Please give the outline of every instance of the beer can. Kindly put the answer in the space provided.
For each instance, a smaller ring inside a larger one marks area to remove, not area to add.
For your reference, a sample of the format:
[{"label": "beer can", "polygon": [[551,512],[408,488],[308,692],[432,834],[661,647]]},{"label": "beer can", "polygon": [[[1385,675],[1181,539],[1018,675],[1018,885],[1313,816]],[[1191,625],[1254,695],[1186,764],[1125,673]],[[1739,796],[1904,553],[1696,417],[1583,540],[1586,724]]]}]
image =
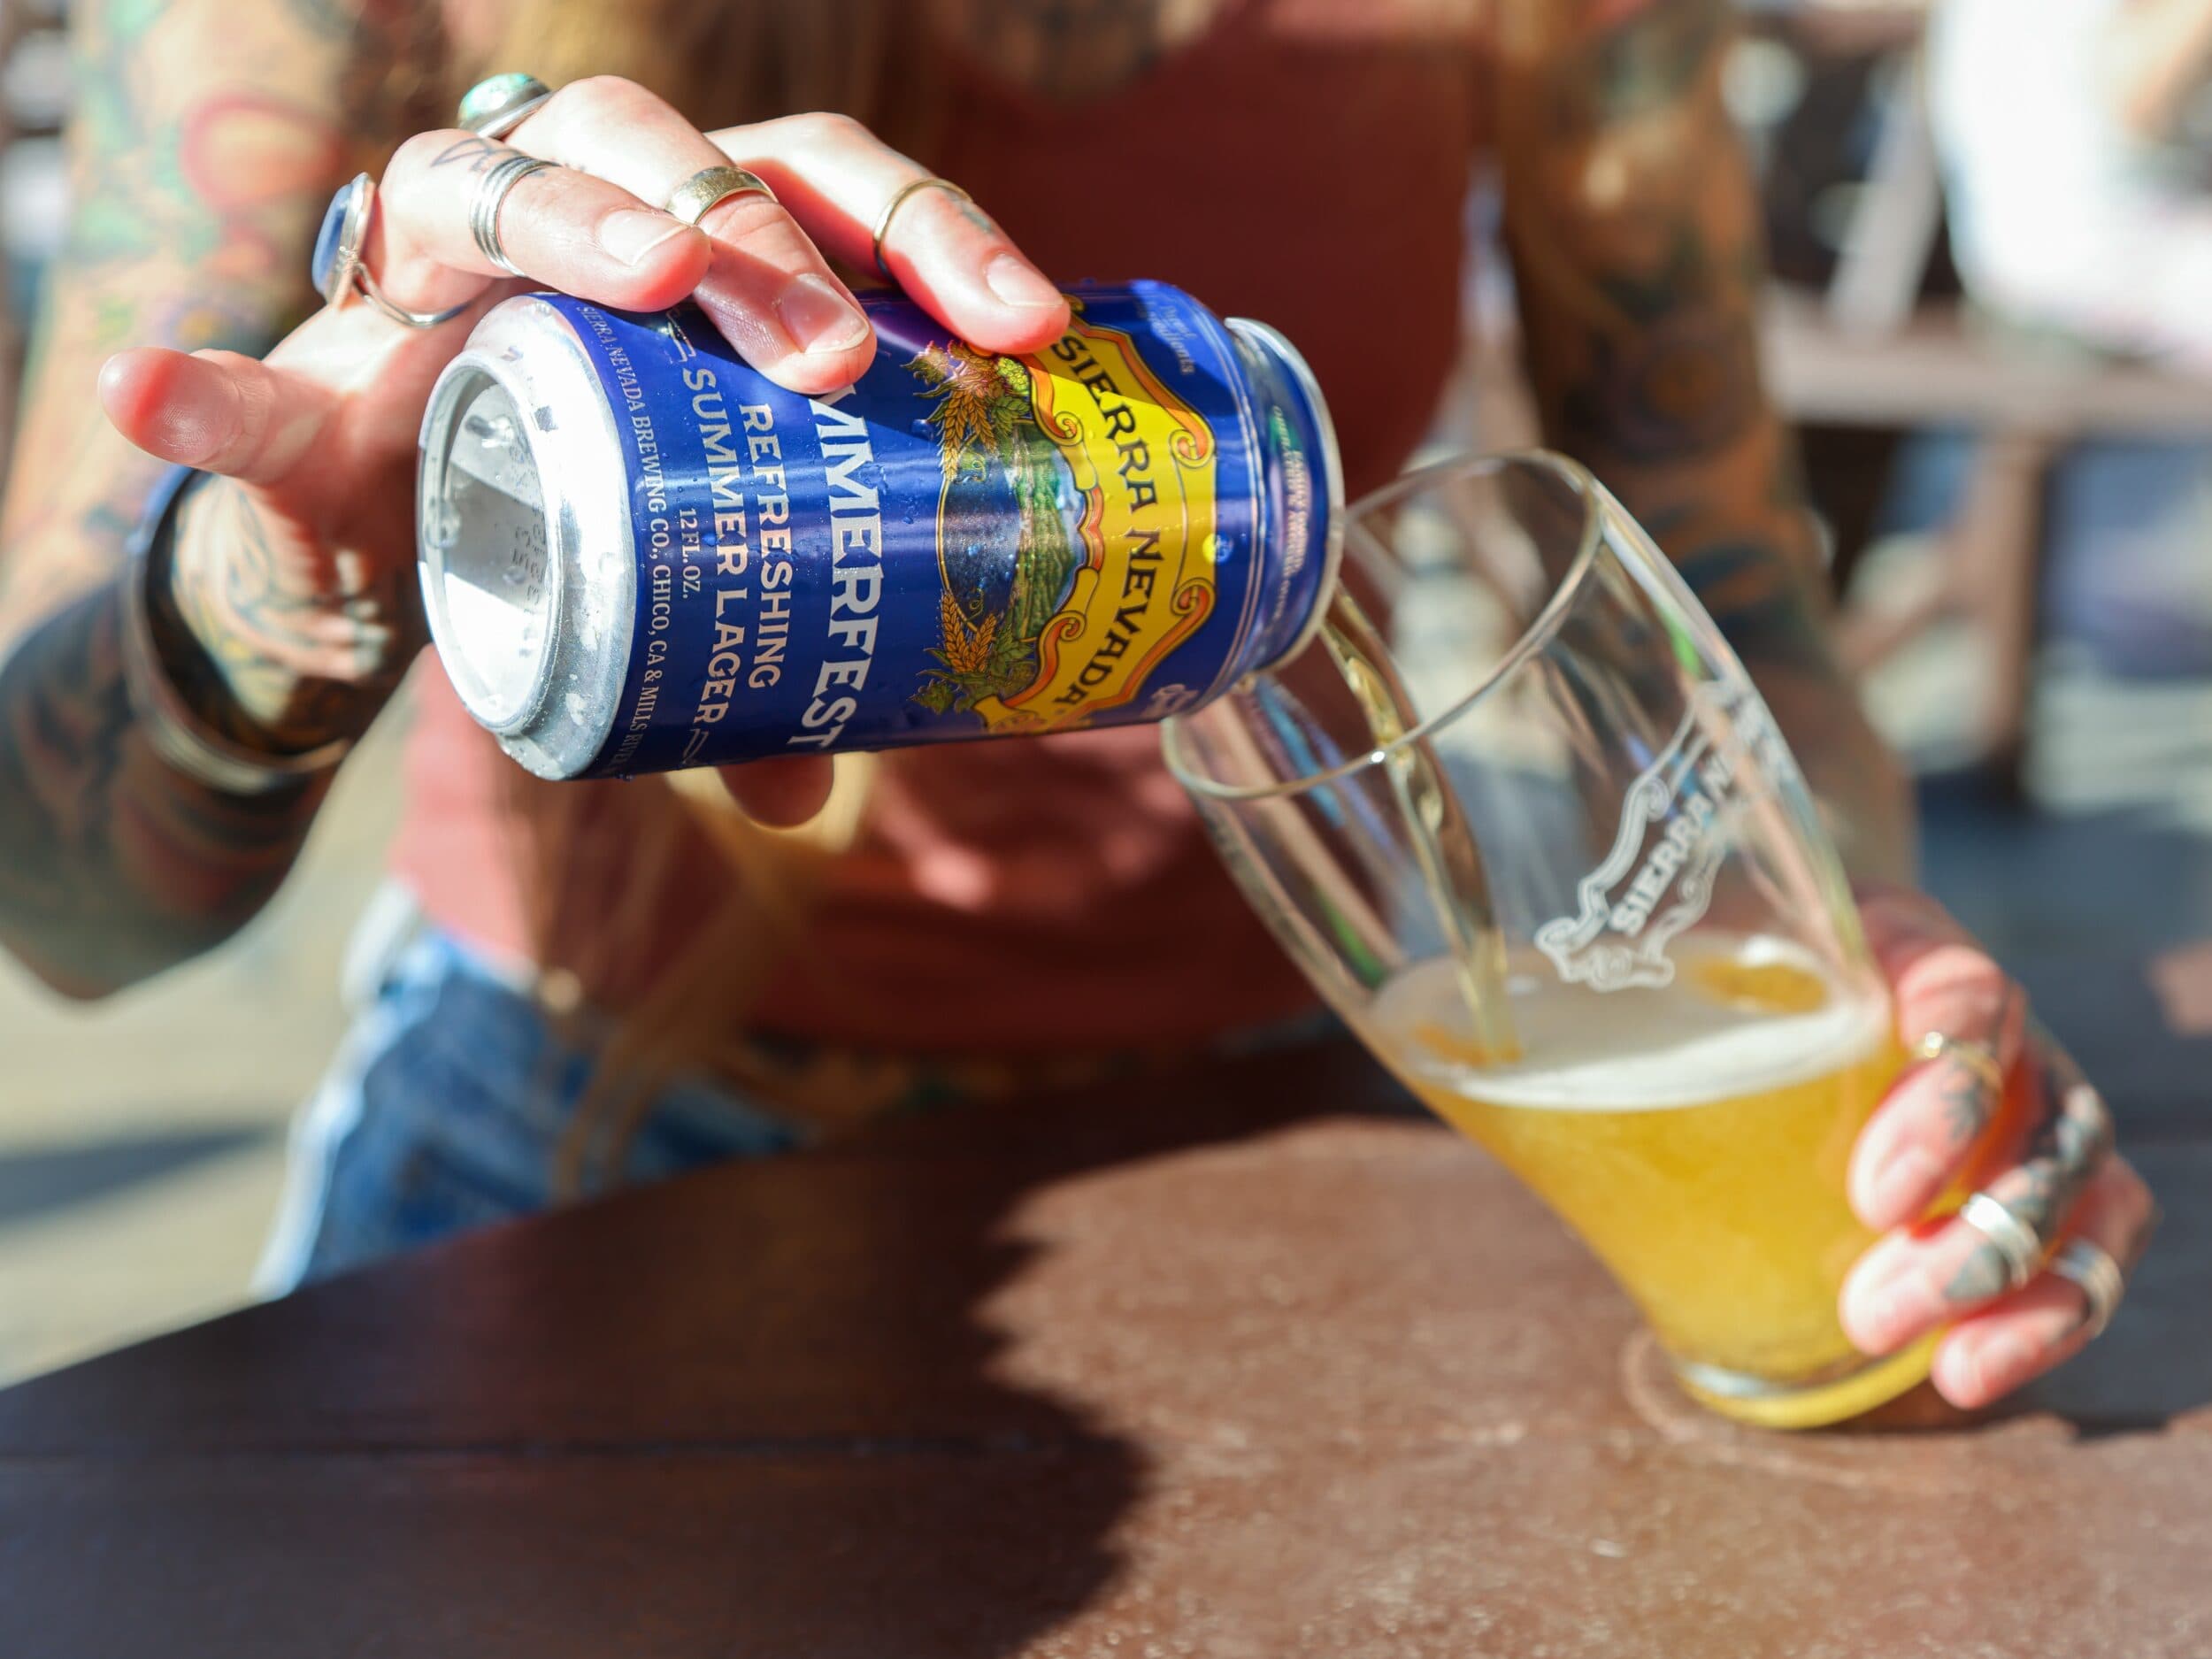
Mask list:
[{"label": "beer can", "polygon": [[1329,419],[1308,368],[1281,336],[1257,322],[1221,319],[1175,288],[1142,281],[1071,288],[1071,324],[1045,349],[1018,357],[977,352],[903,298],[864,298],[879,349],[858,383],[818,398],[786,391],[745,365],[697,309],[631,315],[550,293],[514,297],[488,313],[435,385],[420,429],[419,572],[434,641],[461,701],[519,763],[549,779],[620,776],[745,760],[1147,722],[1196,707],[1298,648],[1317,625],[1340,556],[1341,477]]}]

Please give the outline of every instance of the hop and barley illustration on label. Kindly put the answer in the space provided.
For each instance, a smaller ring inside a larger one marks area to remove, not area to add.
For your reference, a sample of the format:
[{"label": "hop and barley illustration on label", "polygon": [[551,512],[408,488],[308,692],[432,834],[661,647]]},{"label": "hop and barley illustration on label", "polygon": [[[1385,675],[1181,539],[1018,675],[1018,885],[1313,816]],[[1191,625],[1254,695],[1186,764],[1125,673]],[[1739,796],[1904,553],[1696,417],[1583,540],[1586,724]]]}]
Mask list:
[{"label": "hop and barley illustration on label", "polygon": [[[910,701],[934,714],[972,713],[990,730],[1075,728],[1141,697],[1153,672],[1213,613],[1217,585],[1217,441],[1211,426],[1153,374],[1127,333],[1087,324],[1079,318],[1048,351],[1024,359],[989,356],[956,341],[927,345],[906,361],[926,401],[942,479],[936,527],[940,580],[939,635]],[[1190,692],[1179,685],[1149,688],[1178,707]]]},{"label": "hop and barley illustration on label", "polygon": [[[936,433],[945,487],[939,507],[941,637],[913,701],[934,712],[972,711],[983,699],[1013,697],[1037,680],[1040,635],[1069,597],[1082,546],[1064,504],[1074,490],[1071,468],[1034,420],[1029,371],[1018,360],[987,355],[956,341],[926,348],[907,364],[934,405],[926,419]],[[1018,511],[1010,518],[1003,510],[1009,495]]]}]

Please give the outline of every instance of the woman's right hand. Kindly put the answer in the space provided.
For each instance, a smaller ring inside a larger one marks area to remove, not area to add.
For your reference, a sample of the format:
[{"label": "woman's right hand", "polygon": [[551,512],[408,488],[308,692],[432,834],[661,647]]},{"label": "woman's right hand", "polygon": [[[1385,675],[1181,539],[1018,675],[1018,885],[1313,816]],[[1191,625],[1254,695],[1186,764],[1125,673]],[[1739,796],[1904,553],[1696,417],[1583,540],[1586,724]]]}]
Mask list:
[{"label": "woman's right hand", "polygon": [[[196,493],[180,516],[174,568],[176,611],[215,666],[232,706],[220,713],[234,734],[276,750],[300,750],[365,728],[411,660],[424,635],[413,568],[414,443],[429,388],[485,309],[510,293],[545,286],[621,310],[656,310],[692,296],[748,363],[790,390],[818,395],[856,380],[872,359],[873,333],[829,258],[857,270],[872,266],[872,227],[886,202],[926,172],[848,118],[814,113],[703,134],[642,87],[599,77],[564,87],[501,143],[454,129],[418,134],[396,151],[380,186],[364,258],[388,299],[411,311],[470,307],[435,328],[409,329],[356,298],[313,314],[261,361],[218,351],[126,350],[108,361],[99,382],[103,405],[118,431],[149,453],[225,479]],[[983,349],[1013,353],[1041,349],[1066,326],[1065,301],[987,215],[946,190],[919,190],[900,208],[886,240],[885,257],[903,288],[943,324]],[[806,816],[827,786],[826,761],[757,764],[732,784],[748,809],[772,820]],[[526,280],[509,280],[477,249],[468,219],[479,176],[515,150],[557,163],[517,181],[499,215],[499,241]],[[726,162],[755,171],[779,193],[729,197],[691,228],[658,206],[692,173]]]}]

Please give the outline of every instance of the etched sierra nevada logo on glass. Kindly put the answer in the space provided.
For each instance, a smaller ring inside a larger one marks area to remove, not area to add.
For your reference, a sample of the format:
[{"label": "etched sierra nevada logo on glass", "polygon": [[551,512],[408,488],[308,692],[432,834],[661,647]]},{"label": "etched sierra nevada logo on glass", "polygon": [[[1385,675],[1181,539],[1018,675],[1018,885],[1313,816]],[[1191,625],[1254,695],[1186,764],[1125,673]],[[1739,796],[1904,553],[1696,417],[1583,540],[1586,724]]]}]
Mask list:
[{"label": "etched sierra nevada logo on glass", "polygon": [[1731,845],[1730,819],[1766,777],[1789,774],[1795,767],[1761,697],[1747,686],[1711,683],[1699,687],[1671,740],[1627,790],[1615,843],[1608,857],[1578,885],[1578,913],[1546,923],[1533,935],[1563,980],[1603,991],[1667,986],[1675,975],[1667,949],[1674,938],[1705,914],[1716,878]]}]

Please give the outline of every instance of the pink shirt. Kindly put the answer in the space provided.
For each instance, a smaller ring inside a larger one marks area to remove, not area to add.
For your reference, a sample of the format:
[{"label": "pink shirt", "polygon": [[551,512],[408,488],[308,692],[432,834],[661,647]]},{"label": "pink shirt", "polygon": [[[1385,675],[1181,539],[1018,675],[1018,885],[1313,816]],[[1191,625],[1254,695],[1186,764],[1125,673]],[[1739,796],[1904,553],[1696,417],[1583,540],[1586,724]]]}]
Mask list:
[{"label": "pink shirt", "polygon": [[[1390,0],[1247,0],[1126,88],[1076,107],[1054,107],[956,65],[949,128],[927,165],[965,185],[1045,270],[1064,280],[1150,276],[1182,285],[1218,312],[1261,319],[1282,330],[1310,360],[1332,408],[1354,494],[1394,474],[1423,434],[1456,354],[1462,212],[1479,113],[1473,58],[1463,42],[1426,40],[1393,19]],[[1311,995],[1219,867],[1194,814],[1159,761],[1157,733],[1142,726],[1048,739],[956,745],[886,757],[860,835],[808,904],[805,939],[749,1017],[755,1029],[872,1048],[962,1053],[1105,1049],[1183,1042],[1296,1012]],[[426,662],[396,865],[439,924],[496,950],[526,955],[523,845],[507,799],[506,762]],[[718,868],[703,839],[646,900],[641,965],[680,947],[702,909],[695,883]],[[583,867],[562,872],[560,937],[581,937],[605,925],[606,872]],[[626,974],[594,985],[598,1001],[621,1002]],[[606,792],[651,785],[563,785]]]}]

